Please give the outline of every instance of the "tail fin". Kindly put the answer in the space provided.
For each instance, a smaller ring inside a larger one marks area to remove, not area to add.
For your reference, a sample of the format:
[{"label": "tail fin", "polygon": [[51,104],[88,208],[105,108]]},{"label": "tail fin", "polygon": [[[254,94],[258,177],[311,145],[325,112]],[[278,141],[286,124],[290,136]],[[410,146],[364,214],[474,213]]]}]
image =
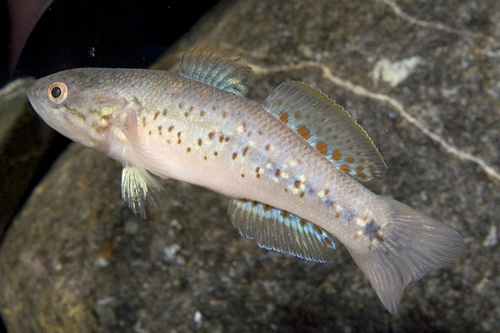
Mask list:
[{"label": "tail fin", "polygon": [[382,302],[389,312],[396,313],[405,287],[411,282],[418,280],[432,271],[446,266],[460,253],[464,246],[462,238],[458,232],[442,223],[416,211],[409,207],[391,198],[382,197],[388,204],[392,210],[390,222],[392,226],[383,233],[384,240],[377,243],[371,251],[361,252],[348,247],[349,253],[368,279]]}]

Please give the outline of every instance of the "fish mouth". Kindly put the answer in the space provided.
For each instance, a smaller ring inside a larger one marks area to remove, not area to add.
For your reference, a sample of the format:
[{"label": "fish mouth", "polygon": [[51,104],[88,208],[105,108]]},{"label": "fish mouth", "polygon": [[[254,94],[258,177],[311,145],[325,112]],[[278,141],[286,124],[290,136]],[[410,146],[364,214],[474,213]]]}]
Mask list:
[{"label": "fish mouth", "polygon": [[28,88],[27,93],[28,100],[29,100],[34,110],[38,113],[40,108],[38,103],[36,94],[37,88],[36,82],[35,84],[34,84]]},{"label": "fish mouth", "polygon": [[34,93],[34,85],[33,85],[29,87],[27,91],[27,96],[31,103],[33,103]]}]

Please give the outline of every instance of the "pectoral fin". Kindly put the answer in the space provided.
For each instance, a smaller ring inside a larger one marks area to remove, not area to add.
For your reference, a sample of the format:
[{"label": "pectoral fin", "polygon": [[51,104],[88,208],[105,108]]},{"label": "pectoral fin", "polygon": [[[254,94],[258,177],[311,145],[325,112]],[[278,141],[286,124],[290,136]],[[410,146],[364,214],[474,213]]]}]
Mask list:
[{"label": "pectoral fin", "polygon": [[130,165],[126,165],[122,171],[121,186],[122,198],[127,202],[130,209],[136,214],[140,214],[142,218],[146,218],[145,207],[145,203],[146,201],[155,208],[159,208],[161,206],[159,201],[158,192],[161,188],[159,184],[146,170]]},{"label": "pectoral fin", "polygon": [[241,235],[256,241],[260,247],[279,252],[287,253],[310,261],[325,262],[332,260],[335,248],[335,245],[332,238],[326,231],[314,224],[299,217],[285,211],[259,202],[242,199],[234,199],[230,201],[228,210],[232,223],[239,231]]}]

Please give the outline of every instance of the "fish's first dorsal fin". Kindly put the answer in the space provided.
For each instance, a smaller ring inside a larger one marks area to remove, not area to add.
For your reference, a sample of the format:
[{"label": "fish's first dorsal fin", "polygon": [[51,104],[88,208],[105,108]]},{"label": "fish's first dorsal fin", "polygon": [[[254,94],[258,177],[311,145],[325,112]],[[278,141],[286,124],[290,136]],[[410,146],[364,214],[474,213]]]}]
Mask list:
[{"label": "fish's first dorsal fin", "polygon": [[267,110],[306,140],[310,145],[341,170],[362,181],[368,181],[384,172],[387,168],[378,150],[362,127],[340,106],[319,90],[301,82],[281,83],[266,100],[263,105]]},{"label": "fish's first dorsal fin", "polygon": [[202,49],[196,48],[191,51],[186,51],[182,57],[179,70],[179,74],[185,77],[193,79],[208,84],[212,86],[244,97],[247,93],[249,84],[249,77],[251,73],[251,68],[240,58],[230,54],[223,50],[210,47]]},{"label": "fish's first dorsal fin", "polygon": [[262,249],[263,248],[293,255],[307,260],[321,262],[331,261],[334,255],[335,245],[331,236],[324,230],[313,223],[285,211],[260,202],[243,199],[234,199],[229,202],[228,212],[233,225],[237,228],[241,235],[250,239],[254,239]]}]

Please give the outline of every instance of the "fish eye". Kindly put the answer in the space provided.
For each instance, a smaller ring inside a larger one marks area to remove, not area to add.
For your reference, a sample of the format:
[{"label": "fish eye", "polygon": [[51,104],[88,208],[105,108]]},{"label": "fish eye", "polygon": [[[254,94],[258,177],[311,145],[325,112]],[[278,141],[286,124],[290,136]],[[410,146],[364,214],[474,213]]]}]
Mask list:
[{"label": "fish eye", "polygon": [[67,85],[61,82],[56,82],[52,84],[51,84],[49,88],[48,89],[48,95],[51,100],[56,103],[60,103],[64,101],[67,97],[68,89]]}]

